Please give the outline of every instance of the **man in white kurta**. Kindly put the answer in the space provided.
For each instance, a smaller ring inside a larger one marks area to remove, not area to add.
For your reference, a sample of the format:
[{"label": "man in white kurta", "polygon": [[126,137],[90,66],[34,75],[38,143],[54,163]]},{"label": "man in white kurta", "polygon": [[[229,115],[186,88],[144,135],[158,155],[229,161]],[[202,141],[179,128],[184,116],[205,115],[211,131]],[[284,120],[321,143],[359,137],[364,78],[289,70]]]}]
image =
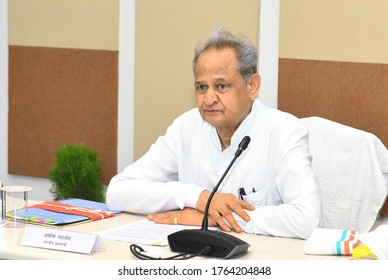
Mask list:
[{"label": "man in white kurta", "polygon": [[[226,231],[234,230],[257,234],[302,238],[307,239],[315,228],[322,224],[320,187],[311,166],[311,159],[308,148],[308,133],[297,118],[287,113],[267,107],[261,103],[257,97],[261,79],[258,74],[249,75],[244,83],[244,77],[236,67],[238,60],[235,48],[222,46],[205,48],[199,55],[194,66],[195,85],[198,108],[190,110],[174,120],[164,136],[159,137],[146,154],[112,179],[108,187],[106,201],[109,208],[122,210],[134,213],[148,214],[149,219],[159,223],[174,223],[200,225],[207,199],[234,156],[240,142],[244,136],[249,136],[251,140],[248,147],[238,158],[221,184],[210,205],[209,217],[210,225],[218,225]],[[241,198],[238,193],[239,188],[244,188],[246,195]]]}]

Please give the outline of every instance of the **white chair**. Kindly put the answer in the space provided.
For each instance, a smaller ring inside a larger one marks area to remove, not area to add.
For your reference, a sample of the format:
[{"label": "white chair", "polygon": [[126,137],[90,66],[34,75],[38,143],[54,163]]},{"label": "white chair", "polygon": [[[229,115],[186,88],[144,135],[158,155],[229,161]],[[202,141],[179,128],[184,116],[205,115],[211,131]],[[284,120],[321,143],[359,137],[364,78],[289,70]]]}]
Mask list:
[{"label": "white chair", "polygon": [[360,233],[368,232],[372,227],[379,216],[379,212],[386,199],[388,191],[388,150],[376,136],[370,133],[319,117],[310,117],[301,119],[309,132],[310,152],[313,158],[312,165],[320,183],[321,187],[324,224],[324,228],[356,230]]}]

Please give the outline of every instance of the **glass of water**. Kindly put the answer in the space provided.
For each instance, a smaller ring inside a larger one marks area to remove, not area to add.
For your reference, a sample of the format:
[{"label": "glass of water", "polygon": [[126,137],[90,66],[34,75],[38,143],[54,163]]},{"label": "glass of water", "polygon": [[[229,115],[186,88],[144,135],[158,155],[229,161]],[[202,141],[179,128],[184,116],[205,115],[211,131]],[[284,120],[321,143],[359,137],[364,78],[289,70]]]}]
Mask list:
[{"label": "glass of water", "polygon": [[28,193],[32,188],[28,186],[1,186],[2,196],[2,216],[3,220],[2,222],[4,227],[11,228],[19,228],[25,226],[25,218],[24,218],[28,208]]}]

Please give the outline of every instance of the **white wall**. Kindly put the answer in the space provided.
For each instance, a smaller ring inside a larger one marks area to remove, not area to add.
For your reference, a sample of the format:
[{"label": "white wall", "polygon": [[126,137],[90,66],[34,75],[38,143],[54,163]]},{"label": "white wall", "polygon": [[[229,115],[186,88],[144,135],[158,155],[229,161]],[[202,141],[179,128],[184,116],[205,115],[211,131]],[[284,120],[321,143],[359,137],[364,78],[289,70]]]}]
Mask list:
[{"label": "white wall", "polygon": [[3,0],[0,0],[0,180],[5,181],[5,176],[7,173],[7,154],[8,140],[7,136],[8,116],[8,50],[8,39],[7,35],[8,31],[7,14],[7,1]]},{"label": "white wall", "polygon": [[133,162],[134,154],[134,98],[135,55],[135,9],[136,0],[120,0],[120,25],[119,64],[119,83],[118,116],[118,163],[117,167],[119,172],[126,166]]},{"label": "white wall", "polygon": [[259,94],[259,99],[268,106],[273,108],[277,108],[278,76],[279,39],[279,32],[280,0],[261,0],[260,13],[260,18],[259,63],[259,72],[261,76],[262,82],[261,88]]},{"label": "white wall", "polygon": [[[133,139],[134,117],[133,113],[134,95],[134,49],[135,27],[135,6],[136,0],[120,0],[120,43],[119,66],[119,92],[118,125],[118,170],[120,171],[127,165],[133,161]],[[12,175],[8,174],[8,4],[8,0],[0,0],[0,179],[6,185],[28,185],[32,187],[30,195],[30,199],[39,200],[51,200],[52,197],[49,191],[51,184],[49,179]],[[277,78],[278,46],[279,0],[262,0],[261,3],[260,27],[261,25],[260,38],[260,63],[259,67],[262,78],[262,89],[260,95],[261,101],[271,107],[277,108]]]}]

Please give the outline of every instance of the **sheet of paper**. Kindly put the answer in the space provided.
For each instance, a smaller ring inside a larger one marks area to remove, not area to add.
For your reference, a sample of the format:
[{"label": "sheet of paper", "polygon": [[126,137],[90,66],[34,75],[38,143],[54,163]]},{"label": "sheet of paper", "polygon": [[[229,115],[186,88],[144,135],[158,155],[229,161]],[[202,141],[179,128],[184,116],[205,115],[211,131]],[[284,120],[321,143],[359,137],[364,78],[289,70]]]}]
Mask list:
[{"label": "sheet of paper", "polygon": [[[98,232],[101,238],[106,239],[115,240],[133,243],[137,243],[150,245],[167,246],[168,242],[167,236],[175,232],[185,229],[197,229],[201,227],[190,226],[157,224],[151,221],[147,220],[143,220],[141,221],[128,224],[118,227]],[[208,228],[214,230],[217,228]]]}]

